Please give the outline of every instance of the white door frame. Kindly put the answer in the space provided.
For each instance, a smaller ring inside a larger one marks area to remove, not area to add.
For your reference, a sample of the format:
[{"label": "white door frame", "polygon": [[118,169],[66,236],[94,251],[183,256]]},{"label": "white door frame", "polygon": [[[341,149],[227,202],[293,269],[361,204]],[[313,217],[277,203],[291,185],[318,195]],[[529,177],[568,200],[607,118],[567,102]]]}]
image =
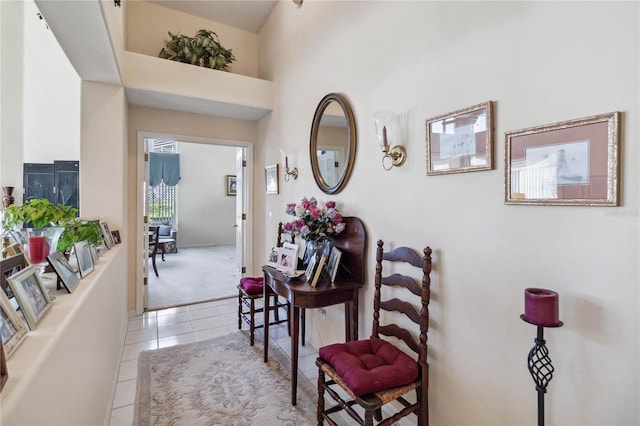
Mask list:
[{"label": "white door frame", "polygon": [[[253,142],[199,137],[153,132],[137,131],[136,154],[137,175],[136,180],[136,253],[138,253],[136,264],[136,300],[135,307],[137,315],[141,315],[144,310],[144,275],[145,265],[148,261],[148,255],[145,250],[145,236],[143,232],[144,226],[143,218],[144,214],[144,189],[143,185],[144,179],[144,139],[165,139],[183,142],[246,148],[246,171],[246,178],[243,184],[243,190],[246,194],[246,201],[245,212],[252,212],[253,188]],[[252,265],[253,241],[253,219],[252,214],[247,214],[245,232],[246,230],[244,253],[245,265]]]}]

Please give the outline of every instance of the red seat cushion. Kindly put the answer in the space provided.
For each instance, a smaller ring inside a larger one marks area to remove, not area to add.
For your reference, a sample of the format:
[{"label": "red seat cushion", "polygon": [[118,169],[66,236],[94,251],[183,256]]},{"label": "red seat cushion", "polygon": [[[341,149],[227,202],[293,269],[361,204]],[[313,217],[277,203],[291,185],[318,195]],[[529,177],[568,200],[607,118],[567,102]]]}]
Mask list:
[{"label": "red seat cushion", "polygon": [[262,277],[244,277],[240,279],[240,284],[243,289],[247,294],[251,295],[255,295],[263,292],[264,278]]},{"label": "red seat cushion", "polygon": [[392,344],[382,339],[370,339],[330,345],[320,348],[319,353],[320,358],[332,365],[352,392],[358,396],[409,384],[413,382],[418,376],[418,366],[416,361]]}]

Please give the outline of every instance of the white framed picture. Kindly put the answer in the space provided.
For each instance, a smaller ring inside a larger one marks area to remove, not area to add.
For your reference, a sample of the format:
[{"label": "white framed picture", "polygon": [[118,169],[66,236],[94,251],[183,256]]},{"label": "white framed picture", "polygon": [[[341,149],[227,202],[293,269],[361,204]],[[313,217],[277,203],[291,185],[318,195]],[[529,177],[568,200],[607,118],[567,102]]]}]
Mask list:
[{"label": "white framed picture", "polygon": [[52,303],[47,290],[35,266],[31,265],[18,273],[9,277],[8,280],[14,294],[23,313],[28,325],[31,330],[35,329],[37,324],[51,307]]},{"label": "white framed picture", "polygon": [[78,264],[78,268],[80,273],[81,278],[84,278],[94,270],[94,266],[90,249],[89,244],[86,240],[74,243],[74,248]]},{"label": "white framed picture", "polygon": [[290,273],[296,270],[298,255],[297,257],[298,249],[298,245],[290,243],[285,242],[282,247],[279,248],[276,268],[280,271],[286,273]]},{"label": "white framed picture", "polygon": [[20,319],[5,293],[0,290],[0,336],[7,358],[8,358],[22,341],[27,334],[27,330]]}]

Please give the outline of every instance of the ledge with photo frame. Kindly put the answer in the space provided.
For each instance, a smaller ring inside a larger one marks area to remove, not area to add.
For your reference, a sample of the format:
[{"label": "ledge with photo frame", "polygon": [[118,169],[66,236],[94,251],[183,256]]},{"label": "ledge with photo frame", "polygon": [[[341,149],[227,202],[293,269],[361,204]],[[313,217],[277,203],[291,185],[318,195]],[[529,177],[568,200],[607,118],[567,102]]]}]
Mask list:
[{"label": "ledge with photo frame", "polygon": [[[72,294],[63,289],[56,291],[56,279],[49,280],[45,284],[52,295],[56,296],[51,309],[41,319],[34,330],[29,332],[7,361],[8,379],[2,391],[2,410],[0,414],[0,424],[102,424],[107,415],[108,402],[111,397],[128,320],[126,275],[127,253],[121,244],[104,253],[91,276],[85,277]],[[82,377],[82,380],[67,380],[71,377]],[[66,391],[58,392],[62,385]]]}]

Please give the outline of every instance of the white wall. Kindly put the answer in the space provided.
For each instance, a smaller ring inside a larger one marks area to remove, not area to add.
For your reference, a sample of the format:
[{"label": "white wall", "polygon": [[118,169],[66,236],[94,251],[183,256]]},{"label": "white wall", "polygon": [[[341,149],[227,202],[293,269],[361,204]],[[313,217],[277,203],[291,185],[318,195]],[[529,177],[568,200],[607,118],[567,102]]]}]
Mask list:
[{"label": "white wall", "polygon": [[38,9],[33,1],[24,1],[24,44],[29,47],[24,50],[24,68],[23,73],[24,83],[24,162],[33,163],[50,163],[54,160],[80,160],[80,79],[53,34],[46,26],[45,22],[37,17]]},{"label": "white wall", "polygon": [[187,143],[178,143],[178,150],[181,162],[181,179],[178,186],[178,229],[179,233],[178,246],[199,246],[229,244],[235,244],[235,197],[226,195],[226,175],[235,175],[235,162],[236,148],[232,147]]},{"label": "white wall", "polygon": [[[35,162],[50,163],[56,160],[80,160],[80,80],[45,22],[37,17],[38,10],[33,0],[23,1],[3,1],[0,5],[2,21],[0,39],[2,44],[1,55],[2,68],[0,94],[0,185],[22,187],[23,162]],[[22,203],[22,190],[15,190],[16,203]]]},{"label": "white wall", "polygon": [[[544,333],[556,371],[546,396],[547,422],[556,425],[639,425],[639,233],[638,220],[639,58],[639,16],[638,2],[308,2],[297,8],[282,1],[260,34],[260,77],[273,80],[277,102],[273,113],[259,124],[260,142],[256,151],[256,168],[277,161],[279,145],[298,150],[300,177],[281,186],[280,195],[266,197],[256,190],[256,264],[274,239],[277,220],[285,219],[284,206],[306,195],[336,200],[343,214],[359,216],[364,221],[369,237],[367,269],[373,276],[375,240],[382,238],[388,247],[406,245],[419,249],[429,244],[434,250],[429,352],[431,367],[430,408],[433,425],[519,425],[536,423],[536,393],[525,360],[535,337],[536,328],[521,321],[524,288],[533,286],[554,289],[560,293],[560,315],[566,326]],[[616,208],[519,206],[504,206],[504,131],[609,112],[622,111],[621,206]],[[425,119],[489,100],[496,101],[495,144],[496,170],[426,177]],[[311,174],[307,147],[312,116],[320,99],[329,92],[342,92],[351,100],[358,128],[358,145],[353,176],[343,192],[331,198],[318,191]],[[382,109],[410,110],[410,135],[407,164],[387,172],[380,167],[381,154],[375,138],[372,114]],[[322,345],[342,340],[342,308],[330,308],[325,318],[308,315],[313,344]],[[367,337],[371,318],[372,283],[367,283],[361,295],[360,334]]]}]

